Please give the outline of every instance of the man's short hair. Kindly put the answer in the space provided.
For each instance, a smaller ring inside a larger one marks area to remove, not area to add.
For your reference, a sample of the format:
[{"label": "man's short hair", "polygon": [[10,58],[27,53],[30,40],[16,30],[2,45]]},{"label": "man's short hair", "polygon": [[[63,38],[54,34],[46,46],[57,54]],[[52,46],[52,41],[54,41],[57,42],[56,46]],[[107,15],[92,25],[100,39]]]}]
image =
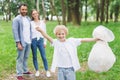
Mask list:
[{"label": "man's short hair", "polygon": [[22,6],[24,6],[28,7],[26,3],[21,3],[19,6],[19,10],[21,7]]}]

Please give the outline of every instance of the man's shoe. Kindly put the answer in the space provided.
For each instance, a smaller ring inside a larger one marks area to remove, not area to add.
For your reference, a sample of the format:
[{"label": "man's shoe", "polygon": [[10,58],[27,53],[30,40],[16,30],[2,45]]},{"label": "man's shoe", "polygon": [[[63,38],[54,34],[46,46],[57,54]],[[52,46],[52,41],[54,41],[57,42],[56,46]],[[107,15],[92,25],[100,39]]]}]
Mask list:
[{"label": "man's shoe", "polygon": [[29,74],[27,75],[31,74],[32,74],[32,73],[28,71],[28,72],[22,74]]},{"label": "man's shoe", "polygon": [[17,80],[23,80],[25,79],[21,76],[17,76]]}]

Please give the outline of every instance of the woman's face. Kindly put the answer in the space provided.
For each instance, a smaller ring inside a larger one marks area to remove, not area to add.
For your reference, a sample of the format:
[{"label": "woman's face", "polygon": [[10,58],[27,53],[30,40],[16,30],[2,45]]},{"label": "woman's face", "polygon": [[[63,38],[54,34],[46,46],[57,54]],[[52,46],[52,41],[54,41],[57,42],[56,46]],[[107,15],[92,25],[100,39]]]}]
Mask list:
[{"label": "woman's face", "polygon": [[33,20],[34,19],[39,19],[39,15],[37,11],[34,10],[32,13]]},{"label": "woman's face", "polygon": [[56,36],[58,39],[59,40],[62,42],[64,42],[66,38],[66,34],[64,30],[59,30],[56,34]]}]

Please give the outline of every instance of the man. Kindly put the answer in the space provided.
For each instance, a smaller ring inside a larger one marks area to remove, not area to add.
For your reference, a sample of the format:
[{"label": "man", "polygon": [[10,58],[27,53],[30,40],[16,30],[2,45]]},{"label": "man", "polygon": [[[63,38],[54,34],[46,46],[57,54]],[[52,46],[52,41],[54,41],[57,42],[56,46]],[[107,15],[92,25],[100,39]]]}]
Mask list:
[{"label": "man", "polygon": [[23,75],[24,74],[32,74],[28,71],[27,66],[27,60],[30,52],[31,42],[31,32],[30,19],[27,15],[27,6],[26,4],[22,4],[19,6],[19,10],[20,14],[16,16],[13,20],[12,27],[13,33],[17,48],[18,53],[16,61],[16,65],[17,77],[18,80],[24,80]]}]

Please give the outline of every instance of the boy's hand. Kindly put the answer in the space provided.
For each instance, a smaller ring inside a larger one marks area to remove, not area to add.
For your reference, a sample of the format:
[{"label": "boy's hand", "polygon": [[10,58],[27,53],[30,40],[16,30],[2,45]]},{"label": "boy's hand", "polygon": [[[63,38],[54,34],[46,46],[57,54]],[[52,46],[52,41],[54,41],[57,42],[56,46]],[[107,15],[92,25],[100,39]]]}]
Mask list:
[{"label": "boy's hand", "polygon": [[97,38],[94,40],[97,41],[102,40]]}]

